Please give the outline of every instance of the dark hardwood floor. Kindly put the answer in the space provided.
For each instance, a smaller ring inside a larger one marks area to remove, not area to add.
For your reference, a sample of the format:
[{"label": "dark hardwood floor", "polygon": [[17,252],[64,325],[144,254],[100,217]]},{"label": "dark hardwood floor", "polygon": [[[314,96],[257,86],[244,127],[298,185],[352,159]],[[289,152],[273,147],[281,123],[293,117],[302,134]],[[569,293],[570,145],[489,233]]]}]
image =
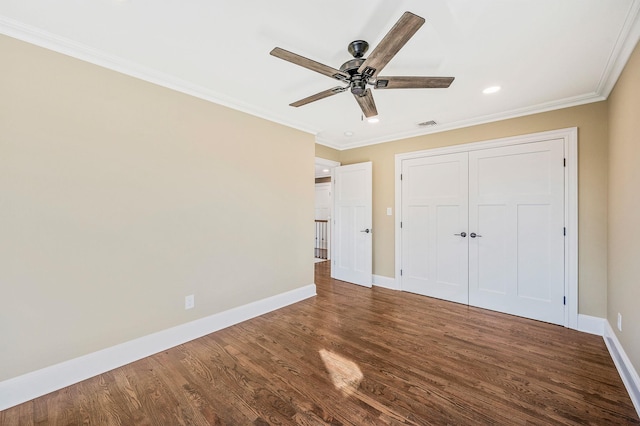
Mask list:
[{"label": "dark hardwood floor", "polygon": [[0,413],[0,425],[217,425],[280,424],[321,425],[434,424],[475,425],[640,424],[637,415],[607,351],[602,338],[543,323],[415,295],[378,288],[368,289],[329,279],[330,261],[316,264],[318,296],[171,349],[5,411]]}]

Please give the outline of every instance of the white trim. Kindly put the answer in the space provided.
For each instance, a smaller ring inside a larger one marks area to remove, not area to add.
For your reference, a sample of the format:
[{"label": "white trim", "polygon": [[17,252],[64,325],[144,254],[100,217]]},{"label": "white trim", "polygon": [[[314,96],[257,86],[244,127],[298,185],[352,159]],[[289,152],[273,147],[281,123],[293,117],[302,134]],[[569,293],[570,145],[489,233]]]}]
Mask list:
[{"label": "white trim", "polygon": [[578,323],[577,330],[583,332],[600,336],[604,336],[604,333],[606,320],[607,319],[580,314],[578,316]]},{"label": "white trim", "polygon": [[357,140],[351,143],[338,145],[329,140],[323,139],[316,135],[316,143],[321,144],[340,151],[358,148],[376,144],[396,141],[421,136],[440,133],[458,129],[517,118],[562,109],[603,101],[608,98],[594,93],[589,93],[583,95],[531,106],[519,109],[507,111],[489,115],[476,117],[425,128],[419,128],[387,134],[366,139]]},{"label": "white trim", "polygon": [[578,256],[579,245],[578,210],[578,137],[577,127],[563,130],[567,131],[564,136],[566,165],[565,172],[565,223],[567,231],[567,236],[565,240],[565,292],[567,300],[567,308],[565,314],[565,326],[574,329],[578,329],[578,309],[579,301],[578,297],[579,289],[578,275],[579,271]]},{"label": "white trim", "polygon": [[324,166],[333,167],[340,166],[341,164],[340,162],[326,159],[319,157],[315,157],[315,164],[324,165]]},{"label": "white trim", "polygon": [[628,392],[632,402],[639,416],[640,416],[640,378],[638,374],[624,350],[609,322],[605,320],[605,327],[604,340],[606,345],[623,382]]},{"label": "white trim", "polygon": [[596,90],[596,92],[607,98],[613,89],[640,38],[640,1],[634,0],[630,6],[624,23],[604,71]]},{"label": "white trim", "polygon": [[577,149],[578,141],[578,134],[577,127],[561,129],[477,142],[398,154],[395,155],[395,274],[397,286],[400,290],[402,285],[400,270],[402,263],[402,244],[400,223],[402,218],[401,177],[403,161],[416,158],[463,152],[557,139],[563,139],[565,156],[567,161],[565,172],[565,224],[567,231],[567,238],[565,238],[565,292],[567,300],[567,308],[565,312],[565,326],[574,329],[578,329],[578,153]]},{"label": "white trim", "polygon": [[396,284],[396,280],[393,278],[374,274],[373,277],[373,285],[376,286],[394,290],[400,290],[399,286]]},{"label": "white trim", "polygon": [[562,129],[527,134],[508,137],[461,144],[410,152],[404,153],[396,154],[396,165],[398,165],[398,160],[402,161],[404,160],[455,153],[494,148],[557,139],[569,139],[573,132],[575,135],[575,140],[577,140],[577,127],[571,127]]},{"label": "white trim", "polygon": [[197,320],[158,332],[86,355],[0,382],[0,410],[6,409],[124,365],[225,328],[317,295],[315,283],[306,286],[260,300]]}]

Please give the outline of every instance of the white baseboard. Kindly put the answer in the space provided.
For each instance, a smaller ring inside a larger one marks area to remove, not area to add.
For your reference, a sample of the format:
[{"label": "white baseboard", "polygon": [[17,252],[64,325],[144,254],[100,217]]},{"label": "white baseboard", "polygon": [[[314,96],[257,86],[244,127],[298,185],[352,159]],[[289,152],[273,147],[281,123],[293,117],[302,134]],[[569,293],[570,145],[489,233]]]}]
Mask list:
[{"label": "white baseboard", "polygon": [[0,382],[0,411],[68,386],[170,348],[244,321],[317,295],[315,283],[306,286],[251,303],[133,340],[48,367]]},{"label": "white baseboard", "polygon": [[390,289],[396,290],[400,290],[399,286],[397,286],[396,281],[394,278],[392,278],[384,276],[377,275],[373,275],[373,285]]},{"label": "white baseboard", "polygon": [[627,390],[634,406],[640,417],[640,377],[626,354],[609,322],[605,320],[605,327],[604,340],[616,367]]},{"label": "white baseboard", "polygon": [[577,330],[579,331],[588,333],[600,336],[604,336],[606,320],[607,319],[580,314],[578,316],[578,323]]}]

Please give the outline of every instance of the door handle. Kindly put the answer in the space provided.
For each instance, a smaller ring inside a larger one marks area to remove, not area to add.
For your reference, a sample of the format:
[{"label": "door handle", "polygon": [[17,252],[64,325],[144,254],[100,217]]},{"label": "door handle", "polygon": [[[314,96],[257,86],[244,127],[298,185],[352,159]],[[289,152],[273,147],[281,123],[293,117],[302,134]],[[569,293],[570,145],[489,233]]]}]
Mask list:
[{"label": "door handle", "polygon": [[460,236],[464,238],[467,235],[466,232],[460,232],[462,233],[454,234],[456,236]]},{"label": "door handle", "polygon": [[471,238],[482,237],[482,235],[477,234],[473,232],[469,234],[471,235],[470,236]]},{"label": "door handle", "polygon": [[367,228],[367,229],[359,231],[361,232],[368,233],[372,232],[372,230]]}]

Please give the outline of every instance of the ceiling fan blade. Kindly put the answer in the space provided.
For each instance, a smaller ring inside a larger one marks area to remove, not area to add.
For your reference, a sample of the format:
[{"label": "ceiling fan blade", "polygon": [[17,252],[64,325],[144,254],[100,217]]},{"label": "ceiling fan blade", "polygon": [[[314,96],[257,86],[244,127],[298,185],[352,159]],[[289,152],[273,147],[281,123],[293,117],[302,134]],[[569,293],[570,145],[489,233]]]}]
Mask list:
[{"label": "ceiling fan blade", "polygon": [[290,104],[290,106],[299,107],[318,100],[343,92],[347,90],[347,88],[341,87],[335,87],[330,89],[329,89],[310,96]]},{"label": "ceiling fan blade", "polygon": [[381,76],[377,78],[375,85],[376,89],[391,89],[414,88],[448,88],[453,81],[455,77],[421,77],[403,76],[383,77]]},{"label": "ceiling fan blade", "polygon": [[368,88],[363,96],[354,95],[354,96],[358,103],[365,117],[369,118],[378,115],[378,114],[372,93]]},{"label": "ceiling fan blade", "polygon": [[339,70],[299,55],[277,47],[270,52],[271,55],[298,65],[319,73],[339,80],[346,81],[349,79],[350,75]]},{"label": "ceiling fan blade", "polygon": [[382,69],[397,53],[425,22],[425,19],[410,12],[405,12],[402,16],[372,52],[362,65],[358,68],[358,73],[367,75],[371,78],[375,78]]}]

